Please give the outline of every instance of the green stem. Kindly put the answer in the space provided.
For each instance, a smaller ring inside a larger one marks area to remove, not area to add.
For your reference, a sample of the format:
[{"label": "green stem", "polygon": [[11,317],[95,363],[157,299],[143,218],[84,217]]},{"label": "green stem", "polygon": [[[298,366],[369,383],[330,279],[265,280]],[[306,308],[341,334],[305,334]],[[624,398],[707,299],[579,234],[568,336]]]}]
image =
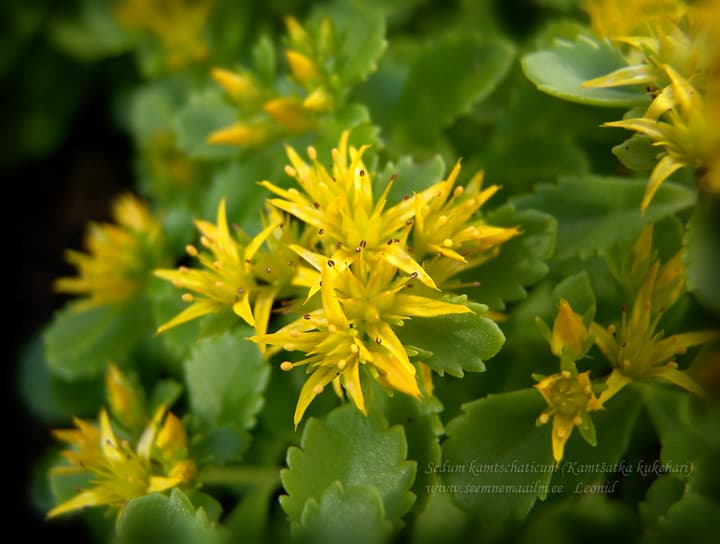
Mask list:
[{"label": "green stem", "polygon": [[274,487],[280,484],[280,469],[275,467],[249,466],[209,466],[199,472],[197,479],[204,484],[234,486],[238,485],[247,486],[270,485]]}]

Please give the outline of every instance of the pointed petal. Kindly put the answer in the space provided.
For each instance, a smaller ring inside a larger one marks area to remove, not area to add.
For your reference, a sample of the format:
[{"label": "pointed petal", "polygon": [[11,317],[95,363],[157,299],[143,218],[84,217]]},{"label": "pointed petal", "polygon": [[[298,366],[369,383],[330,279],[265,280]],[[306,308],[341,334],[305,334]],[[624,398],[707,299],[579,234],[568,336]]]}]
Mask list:
[{"label": "pointed petal", "polygon": [[255,327],[255,322],[249,301],[249,290],[245,289],[242,299],[237,302],[233,305],[233,309],[234,313],[243,319],[248,324],[253,327]]},{"label": "pointed petal", "polygon": [[674,384],[701,398],[707,397],[707,393],[702,387],[683,371],[677,369],[674,365],[668,364],[654,373],[654,376],[661,378]]},{"label": "pointed petal", "polygon": [[590,332],[593,337],[595,343],[600,350],[610,362],[615,362],[617,358],[618,345],[615,339],[608,329],[594,322],[590,326]]},{"label": "pointed petal", "polygon": [[337,273],[333,268],[326,266],[322,271],[322,277],[321,296],[324,309],[329,323],[339,325],[344,329],[348,328],[349,324],[336,295],[334,287]]},{"label": "pointed petal", "polygon": [[606,384],[607,388],[603,391],[598,399],[598,404],[602,406],[604,403],[620,391],[625,386],[632,381],[631,378],[617,370],[613,370],[606,380]]},{"label": "pointed petal", "polygon": [[558,465],[563,458],[565,445],[571,434],[574,427],[573,422],[571,418],[564,417],[556,414],[553,418],[552,431],[552,442],[553,456]]},{"label": "pointed petal", "polygon": [[326,385],[334,380],[337,374],[334,368],[318,367],[307,379],[301,390],[294,415],[294,423],[296,430],[307,408],[312,401],[322,390]]},{"label": "pointed petal", "polygon": [[47,514],[48,519],[56,517],[60,515],[84,508],[106,504],[106,498],[94,490],[86,490],[81,492],[51,509]]},{"label": "pointed petal", "polygon": [[393,312],[400,316],[419,317],[430,317],[453,314],[468,313],[472,313],[472,310],[463,304],[455,304],[420,296],[399,294],[395,296],[393,306]]},{"label": "pointed petal", "polygon": [[[260,336],[266,334],[274,299],[277,292],[276,288],[259,289],[256,297],[254,309],[255,327],[256,334]],[[261,353],[265,353],[265,344],[261,342],[258,345]]]},{"label": "pointed petal", "polygon": [[202,316],[211,313],[216,312],[220,308],[220,304],[207,300],[202,300],[194,303],[172,319],[164,324],[158,327],[156,334],[159,334],[169,329]]},{"label": "pointed petal", "polygon": [[586,87],[603,88],[633,85],[644,85],[654,82],[655,76],[651,67],[646,64],[638,64],[640,65],[627,66],[614,71],[609,74],[583,82],[581,86]]},{"label": "pointed petal", "polygon": [[367,412],[361,385],[359,370],[360,364],[358,361],[354,361],[351,365],[351,367],[345,370],[342,375],[343,386],[348,395],[357,407],[363,414],[367,415]]},{"label": "pointed petal", "polygon": [[433,280],[421,265],[416,262],[411,256],[399,247],[399,244],[395,244],[389,249],[383,251],[383,256],[386,261],[409,275],[416,274],[419,280],[426,286],[439,291]]},{"label": "pointed petal", "polygon": [[171,488],[181,483],[181,479],[176,477],[168,478],[170,477],[151,476],[149,485],[147,489],[147,493],[161,492]]},{"label": "pointed petal", "polygon": [[652,172],[644,195],[642,200],[641,207],[643,214],[649,205],[655,193],[663,182],[676,171],[686,165],[681,161],[676,159],[670,155],[665,155],[656,165]]},{"label": "pointed petal", "polygon": [[252,260],[255,254],[264,242],[273,232],[279,225],[277,224],[271,224],[252,239],[250,243],[246,247],[244,253],[244,260]]}]

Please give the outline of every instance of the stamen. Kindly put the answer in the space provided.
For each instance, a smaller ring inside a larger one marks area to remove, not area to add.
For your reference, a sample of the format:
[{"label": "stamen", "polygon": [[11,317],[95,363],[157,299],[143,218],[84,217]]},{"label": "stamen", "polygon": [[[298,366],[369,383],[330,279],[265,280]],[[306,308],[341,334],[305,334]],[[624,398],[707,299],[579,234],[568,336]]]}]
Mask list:
[{"label": "stamen", "polygon": [[198,254],[198,252],[196,248],[192,245],[188,244],[185,249],[189,256],[190,255],[192,257],[196,257]]},{"label": "stamen", "polygon": [[288,361],[283,361],[280,366],[281,370],[285,371],[289,371],[293,369],[294,366],[292,362]]}]

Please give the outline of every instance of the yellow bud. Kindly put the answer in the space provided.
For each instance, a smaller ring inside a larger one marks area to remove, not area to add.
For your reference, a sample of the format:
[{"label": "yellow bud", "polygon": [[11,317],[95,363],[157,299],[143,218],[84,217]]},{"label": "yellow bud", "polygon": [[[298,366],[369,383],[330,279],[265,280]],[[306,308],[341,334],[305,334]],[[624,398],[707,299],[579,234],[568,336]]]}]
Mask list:
[{"label": "yellow bud", "polygon": [[323,112],[329,110],[332,105],[332,97],[321,87],[317,87],[303,102],[303,107],[308,110],[314,112]]},{"label": "yellow bud", "polygon": [[187,449],[187,434],[181,422],[173,413],[169,412],[166,417],[163,425],[157,435],[155,442],[155,446],[161,451],[161,457],[165,460],[171,460],[178,454],[182,454]]},{"label": "yellow bud", "polygon": [[291,50],[287,50],[285,54],[291,70],[294,76],[303,87],[307,87],[314,82],[318,82],[321,80],[321,76],[314,62],[306,56],[298,52]]},{"label": "yellow bud", "polygon": [[288,16],[284,21],[287,29],[288,35],[291,41],[296,44],[307,44],[309,40],[308,34],[299,22],[294,17]]},{"label": "yellow bud", "polygon": [[168,477],[173,478],[177,478],[183,482],[189,482],[195,477],[197,470],[195,463],[189,459],[185,459],[174,464],[168,473]]},{"label": "yellow bud", "polygon": [[122,373],[115,364],[109,364],[105,378],[108,405],[113,416],[124,426],[130,430],[136,430],[142,427],[146,420],[145,398],[139,384]]},{"label": "yellow bud", "polygon": [[221,68],[216,68],[211,71],[213,79],[222,86],[225,91],[233,98],[241,100],[253,100],[258,98],[260,94],[260,90],[251,77],[247,75],[229,71]]},{"label": "yellow bud", "polygon": [[551,350],[556,356],[560,357],[564,350],[574,361],[581,358],[586,353],[587,349],[588,330],[583,323],[582,317],[574,312],[568,302],[561,298],[559,311],[554,323],[551,340]]},{"label": "yellow bud", "polygon": [[270,136],[268,130],[260,126],[255,126],[245,123],[238,123],[229,127],[217,130],[208,136],[207,141],[210,144],[223,144],[241,146],[261,144]]},{"label": "yellow bud", "polygon": [[279,97],[265,103],[263,109],[267,113],[288,132],[298,133],[310,130],[312,126],[312,120],[304,109],[301,102],[296,97]]}]

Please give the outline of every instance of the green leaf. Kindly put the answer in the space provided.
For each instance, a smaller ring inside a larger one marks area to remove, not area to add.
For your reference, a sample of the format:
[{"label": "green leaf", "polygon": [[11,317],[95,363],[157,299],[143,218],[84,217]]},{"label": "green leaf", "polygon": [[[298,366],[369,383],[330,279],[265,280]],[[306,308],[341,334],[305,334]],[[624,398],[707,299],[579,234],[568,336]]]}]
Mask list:
[{"label": "green leaf", "polygon": [[142,338],[150,334],[152,328],[144,308],[145,304],[143,300],[139,299],[121,306],[101,306],[78,312],[71,304],[56,313],[54,319],[44,333],[47,362],[52,371],[62,379],[71,380],[100,376],[109,362],[124,358],[137,344]]},{"label": "green leaf", "polygon": [[438,133],[460,115],[468,112],[476,104],[488,96],[504,78],[508,72],[514,56],[514,48],[509,42],[496,38],[484,38],[474,33],[470,34],[451,33],[426,45],[410,66],[406,81],[395,111],[397,126],[406,140],[426,142],[432,141]]},{"label": "green leaf", "polygon": [[[456,503],[464,510],[474,515],[480,527],[495,527],[522,520],[529,512],[537,498],[545,495],[554,468],[549,426],[535,426],[536,419],[546,405],[539,393],[532,388],[493,395],[463,405],[464,414],[451,421],[447,426],[448,439],[443,445],[443,465],[437,467],[447,487],[444,491],[451,493]],[[537,471],[513,470],[519,465],[537,467]]]},{"label": "green leaf", "polygon": [[396,527],[401,524],[400,519],[412,506],[415,497],[409,491],[415,475],[416,464],[406,460],[407,446],[402,426],[389,427],[384,418],[378,414],[363,415],[350,403],[331,411],[323,420],[312,418],[307,422],[301,441],[301,447],[291,447],[287,454],[288,468],[281,471],[281,479],[288,495],[280,497],[281,505],[293,523],[298,524],[302,522],[302,513],[308,500],[320,501],[328,488],[338,480],[347,492],[358,486],[374,487],[382,499],[386,519]]},{"label": "green leaf", "polygon": [[534,512],[533,518],[528,524],[521,537],[515,540],[521,544],[531,544],[537,542],[551,542],[555,544],[575,544],[579,542],[595,542],[599,543],[618,542],[636,542],[640,532],[637,520],[631,508],[619,501],[602,494],[584,494],[548,504]]},{"label": "green leaf", "polygon": [[441,156],[437,155],[430,159],[420,162],[414,162],[410,156],[404,156],[395,163],[391,161],[387,163],[382,173],[376,174],[373,183],[373,192],[378,195],[382,193],[392,176],[396,175],[396,179],[388,195],[388,206],[400,201],[404,196],[419,192],[444,178],[445,164]]},{"label": "green leaf", "polygon": [[391,396],[373,381],[372,389],[369,395],[369,410],[384,414],[390,425],[403,425],[408,445],[408,459],[417,462],[418,469],[412,489],[417,498],[412,510],[416,512],[422,511],[429,496],[427,486],[433,482],[433,472],[428,468],[440,464],[441,460],[441,450],[438,438],[444,434],[444,428],[438,414],[444,409],[436,397],[425,396],[419,399],[403,394],[395,394]]},{"label": "green leaf", "polygon": [[495,322],[484,316],[488,308],[483,305],[471,303],[468,306],[474,313],[456,314],[427,318],[414,318],[406,322],[404,326],[396,331],[403,344],[418,347],[433,354],[429,359],[422,361],[442,376],[445,372],[453,376],[462,377],[465,371],[476,372],[486,371],[484,361],[496,355],[504,343],[505,337]]},{"label": "green leaf", "polygon": [[669,508],[664,516],[660,518],[656,529],[646,532],[642,541],[643,544],[673,544],[678,542],[695,543],[714,542],[717,538],[717,521],[720,517],[720,504],[708,498],[698,494],[689,494]]},{"label": "green leaf", "polygon": [[512,199],[518,209],[537,209],[551,214],[558,220],[558,234],[556,252],[557,259],[566,259],[577,256],[585,259],[624,240],[635,238],[648,223],[657,221],[694,205],[696,196],[693,191],[677,184],[666,182],[660,187],[650,206],[642,216],[640,209],[640,203],[647,183],[643,180],[588,175],[577,177],[561,177],[557,184],[538,184],[535,193]]},{"label": "green leaf", "polygon": [[575,312],[583,316],[588,315],[588,321],[592,321],[595,313],[596,303],[595,294],[587,271],[585,270],[567,277],[557,284],[553,291],[552,296],[553,307],[557,308],[561,298],[567,301]]},{"label": "green leaf", "polygon": [[239,150],[236,146],[213,144],[206,143],[208,136],[214,131],[232,125],[236,120],[237,115],[235,109],[224,101],[222,93],[219,89],[208,89],[203,92],[192,95],[186,106],[177,114],[176,127],[179,148],[187,153],[189,157],[198,159],[213,160],[226,159],[235,157],[239,154]]},{"label": "green leaf", "polygon": [[224,525],[231,533],[233,542],[241,542],[245,544],[261,544],[267,542],[268,526],[268,517],[272,496],[275,490],[275,485],[258,485],[243,496],[240,502],[225,520]]},{"label": "green leaf", "polygon": [[649,95],[640,88],[634,87],[594,88],[585,88],[581,86],[584,82],[610,73],[620,68],[625,67],[626,63],[621,54],[606,41],[599,41],[583,33],[572,42],[564,40],[556,40],[552,47],[525,55],[521,61],[524,73],[541,91],[562,99],[583,104],[610,107],[631,107],[649,103]]},{"label": "green leaf", "polygon": [[145,544],[153,542],[171,542],[175,544],[217,544],[223,541],[220,534],[208,520],[204,509],[195,510],[189,499],[179,489],[173,489],[169,497],[158,494],[153,494],[134,499],[129,502],[118,520],[116,528],[116,544]]},{"label": "green leaf", "polygon": [[[659,437],[662,446],[660,457],[663,464],[669,463],[678,467],[677,477],[685,479],[692,470],[692,465],[696,458],[706,449],[710,437],[705,434],[709,430],[703,427],[702,422],[694,411],[692,406],[698,401],[685,391],[675,387],[656,383],[635,385],[641,392],[643,403]],[[682,470],[684,464],[687,468]]]},{"label": "green leaf", "polygon": [[443,487],[436,482],[427,488],[428,500],[425,509],[419,513],[414,524],[411,543],[416,544],[434,544],[440,542],[447,544],[463,544],[467,542],[472,542],[472,536],[469,530],[469,516],[453,502],[449,493],[439,492]]},{"label": "green leaf", "polygon": [[54,44],[68,54],[81,60],[95,60],[103,57],[117,55],[126,51],[131,45],[130,35],[119,25],[113,11],[113,6],[111,2],[92,0],[83,0],[80,5],[79,13],[73,18],[52,19],[49,28],[50,38]]},{"label": "green leaf", "polygon": [[685,265],[687,288],[703,306],[716,313],[720,313],[720,292],[717,288],[717,279],[720,274],[720,239],[717,218],[704,213],[700,210],[696,210],[688,223],[683,242],[684,250],[683,260]]},{"label": "green leaf", "polygon": [[229,332],[200,343],[192,351],[184,366],[191,411],[196,420],[196,426],[204,439],[198,447],[206,455],[216,450],[224,462],[239,457],[248,443],[247,432],[255,426],[256,417],[264,404],[264,391],[268,383],[270,368],[262,358],[256,345],[245,339],[253,333],[250,329],[243,327],[233,332]]},{"label": "green leaf", "polygon": [[479,281],[480,285],[465,290],[472,300],[488,305],[492,309],[503,310],[506,303],[524,299],[527,295],[526,288],[542,279],[548,272],[548,267],[545,261],[551,257],[554,248],[557,226],[555,219],[548,214],[532,210],[516,211],[510,204],[487,213],[486,220],[489,225],[508,227],[517,226],[521,227],[521,234],[503,244],[498,256],[476,268],[458,276],[464,281],[469,282]]},{"label": "green leaf", "polygon": [[94,417],[104,401],[102,378],[96,378],[65,381],[52,374],[46,363],[42,336],[38,335],[23,350],[20,356],[19,387],[22,397],[32,414],[47,423],[53,425],[70,422],[73,416],[84,417]]},{"label": "green leaf", "polygon": [[339,2],[318,10],[318,15],[329,16],[335,24],[340,41],[337,53],[337,75],[344,84],[348,86],[366,78],[370,73],[377,69],[377,63],[384,52],[387,45],[385,39],[385,19],[381,14],[370,10],[356,9],[344,2]]},{"label": "green leaf", "polygon": [[626,168],[633,170],[652,170],[657,162],[658,148],[652,145],[652,142],[649,137],[639,134],[635,134],[625,141],[612,148],[612,152]]},{"label": "green leaf", "polygon": [[343,542],[349,544],[384,543],[392,530],[392,524],[385,520],[383,502],[376,488],[369,486],[355,486],[346,490],[339,481],[334,481],[323,493],[319,500],[309,499],[305,504],[302,514],[298,541],[316,544]]},{"label": "green leaf", "polygon": [[655,528],[661,518],[665,516],[669,508],[683,497],[685,489],[685,485],[682,481],[671,474],[666,474],[661,476],[653,482],[648,490],[644,501],[638,503],[638,509],[643,525],[646,530],[651,530]]}]

